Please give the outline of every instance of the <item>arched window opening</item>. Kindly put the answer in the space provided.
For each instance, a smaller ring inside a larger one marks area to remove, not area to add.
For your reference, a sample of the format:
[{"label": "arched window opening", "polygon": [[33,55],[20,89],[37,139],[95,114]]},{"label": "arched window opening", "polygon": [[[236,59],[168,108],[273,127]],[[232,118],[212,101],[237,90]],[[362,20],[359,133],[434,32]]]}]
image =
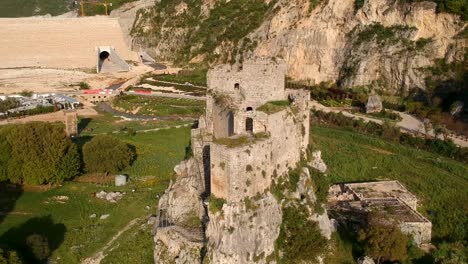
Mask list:
[{"label": "arched window opening", "polygon": [[239,83],[235,83],[234,86],[235,89],[239,89],[240,88],[240,84]]},{"label": "arched window opening", "polygon": [[253,132],[253,119],[251,118],[247,118],[246,121],[246,131],[249,132]]},{"label": "arched window opening", "polygon": [[253,108],[252,107],[248,107],[247,106],[246,111],[253,111]]}]

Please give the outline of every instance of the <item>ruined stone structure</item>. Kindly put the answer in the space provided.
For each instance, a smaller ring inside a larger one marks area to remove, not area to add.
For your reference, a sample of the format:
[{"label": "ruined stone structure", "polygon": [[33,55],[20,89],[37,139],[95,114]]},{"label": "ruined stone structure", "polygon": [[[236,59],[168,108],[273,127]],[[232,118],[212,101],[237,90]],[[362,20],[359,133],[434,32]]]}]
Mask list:
[{"label": "ruined stone structure", "polygon": [[66,110],[65,112],[64,110],[65,124],[65,131],[67,136],[74,136],[78,135],[78,127],[77,114],[76,110]]},{"label": "ruined stone structure", "polygon": [[[269,188],[280,176],[285,174],[299,162],[305,155],[309,140],[309,92],[301,90],[289,90],[284,88],[286,68],[283,63],[269,59],[246,60],[242,65],[222,65],[208,71],[208,88],[206,114],[200,117],[197,127],[191,130],[192,157],[174,168],[177,175],[176,181],[170,185],[159,202],[159,212],[155,238],[155,263],[197,263],[206,259],[211,263],[266,263],[266,258],[274,252],[274,246],[279,234],[282,217],[281,203],[269,192]],[[301,176],[297,196],[310,197],[311,202],[315,201],[314,191],[306,187],[306,182],[311,180],[307,170]],[[200,226],[193,226],[194,216],[202,220]]]},{"label": "ruined stone structure", "polygon": [[[431,222],[417,211],[417,198],[406,189],[402,184],[397,181],[380,181],[378,182],[373,182],[338,184],[330,187],[328,202],[331,211],[338,213],[337,218],[346,221],[363,221],[367,213],[376,210],[383,214],[385,218],[394,220],[399,225],[401,232],[412,235],[416,244],[419,245],[431,242],[431,232],[432,226]],[[345,215],[345,217],[340,217],[340,215]]]},{"label": "ruined stone structure", "polygon": [[[192,143],[196,149],[196,156],[203,155],[203,150],[208,151],[205,156],[209,155],[209,172],[206,173],[212,195],[234,202],[262,192],[269,187],[273,176],[285,173],[299,161],[309,142],[309,118],[308,103],[311,97],[307,91],[299,90],[288,90],[284,88],[286,68],[284,64],[269,60],[246,61],[241,67],[228,65],[221,66],[209,71],[208,76],[209,93],[207,97],[207,104],[206,115],[200,119],[199,128],[192,131]],[[268,107],[274,108],[269,111]]]}]

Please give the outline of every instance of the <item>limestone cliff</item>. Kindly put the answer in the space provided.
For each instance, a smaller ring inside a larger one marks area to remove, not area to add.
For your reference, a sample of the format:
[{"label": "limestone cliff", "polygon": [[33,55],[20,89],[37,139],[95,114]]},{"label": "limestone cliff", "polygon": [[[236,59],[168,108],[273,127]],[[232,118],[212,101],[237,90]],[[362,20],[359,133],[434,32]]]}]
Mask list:
[{"label": "limestone cliff", "polygon": [[433,59],[442,58],[449,62],[463,59],[466,40],[462,33],[467,24],[458,16],[446,13],[437,13],[435,2],[417,2],[405,4],[397,0],[380,0],[364,1],[364,5],[356,11],[355,0],[334,0],[322,1],[316,6],[310,6],[314,1],[304,0],[246,1],[183,0],[168,4],[157,3],[153,9],[140,13],[132,31],[136,44],[147,47],[160,60],[184,62],[207,62],[214,64],[223,61],[241,60],[253,56],[266,56],[283,58],[289,65],[288,75],[295,80],[309,80],[316,83],[327,81],[337,82],[342,87],[347,88],[359,86],[366,88],[377,88],[386,89],[390,94],[414,88],[425,88],[425,73],[422,69],[433,64]]}]

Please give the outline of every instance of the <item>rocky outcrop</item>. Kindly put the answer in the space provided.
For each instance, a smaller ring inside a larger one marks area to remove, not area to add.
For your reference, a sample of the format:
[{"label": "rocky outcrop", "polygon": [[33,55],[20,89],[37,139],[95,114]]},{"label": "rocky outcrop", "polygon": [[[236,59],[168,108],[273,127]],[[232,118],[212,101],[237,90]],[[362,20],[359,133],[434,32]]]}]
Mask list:
[{"label": "rocky outcrop", "polygon": [[211,263],[227,264],[234,263],[265,263],[265,258],[274,252],[274,243],[278,237],[282,220],[281,207],[271,193],[267,193],[256,198],[246,200],[236,203],[226,204],[221,212],[214,213],[210,211],[209,215],[210,219],[207,230],[208,246],[208,257]]},{"label": "rocky outcrop", "polygon": [[[289,75],[294,79],[311,80],[317,83],[324,81],[338,81],[342,87],[369,86],[384,89],[391,94],[417,87],[424,88],[424,73],[417,70],[431,65],[434,58],[451,58],[453,53],[464,53],[455,37],[463,28],[464,24],[456,15],[436,14],[436,4],[431,2],[420,2],[409,4],[403,4],[394,0],[381,0],[365,1],[364,7],[355,13],[353,0],[330,0],[316,8],[307,16],[308,6],[301,1],[293,1],[286,5],[290,8],[283,8],[270,20],[265,22],[250,38],[260,40],[254,54],[258,55],[283,57],[290,65]],[[375,23],[379,23],[382,27],[373,29],[387,32],[366,32],[377,35],[381,33],[393,35],[392,41],[378,43],[378,36],[357,42],[356,39],[362,31],[368,30]],[[401,32],[392,32],[392,27],[406,29]]]},{"label": "rocky outcrop", "polygon": [[200,261],[203,247],[204,247],[204,237],[202,225],[202,220],[205,214],[203,203],[200,197],[204,190],[199,175],[198,168],[194,159],[189,159],[175,167],[176,177],[175,183],[171,184],[159,201],[159,212],[157,221],[155,228],[155,248],[154,253],[155,263],[196,263]]},{"label": "rocky outcrop", "polygon": [[[431,66],[435,58],[442,58],[449,62],[463,59],[466,43],[461,33],[466,25],[457,15],[436,12],[436,4],[432,2],[423,2],[403,3],[397,0],[382,0],[364,1],[364,7],[355,11],[355,0],[333,0],[323,1],[313,8],[309,5],[314,1],[304,0],[279,0],[275,2],[266,1],[269,5],[263,16],[263,22],[245,36],[239,36],[240,40],[233,42],[219,36],[216,43],[209,43],[210,47],[204,47],[208,42],[202,42],[205,36],[196,37],[203,22],[210,18],[212,8],[216,7],[217,0],[204,0],[189,8],[179,5],[170,9],[157,5],[154,10],[139,14],[133,30],[137,43],[147,46],[156,59],[186,61],[199,62],[207,59],[207,55],[211,56],[211,62],[216,64],[238,54],[236,59],[241,60],[255,56],[275,57],[284,59],[288,65],[288,75],[295,80],[306,80],[312,83],[329,82],[336,82],[343,88],[357,87],[367,90],[378,89],[390,94],[404,93],[413,88],[425,88],[425,71],[420,70]],[[158,24],[150,23],[152,18],[157,18]]]},{"label": "rocky outcrop", "polygon": [[366,113],[372,113],[381,112],[383,109],[382,101],[378,95],[371,95],[368,97],[368,101],[366,105]]},{"label": "rocky outcrop", "polygon": [[327,170],[327,166],[321,157],[321,152],[319,149],[318,151],[314,151],[312,154],[312,159],[309,164],[310,164],[311,167],[317,170],[322,173],[325,173]]}]

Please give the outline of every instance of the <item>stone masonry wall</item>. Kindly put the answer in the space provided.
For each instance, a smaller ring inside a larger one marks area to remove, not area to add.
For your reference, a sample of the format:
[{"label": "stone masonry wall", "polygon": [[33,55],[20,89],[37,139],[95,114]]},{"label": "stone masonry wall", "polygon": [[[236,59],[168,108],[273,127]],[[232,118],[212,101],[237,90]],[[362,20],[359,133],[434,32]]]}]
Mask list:
[{"label": "stone masonry wall", "polygon": [[[281,100],[285,99],[284,88],[286,68],[285,64],[274,62],[269,59],[262,59],[264,60],[246,61],[240,66],[236,64],[234,65],[225,65],[219,66],[209,71],[207,76],[208,86],[212,91],[229,95],[235,98],[241,97],[241,108],[251,107],[256,108],[269,101]],[[238,88],[235,87],[238,83]]]}]

